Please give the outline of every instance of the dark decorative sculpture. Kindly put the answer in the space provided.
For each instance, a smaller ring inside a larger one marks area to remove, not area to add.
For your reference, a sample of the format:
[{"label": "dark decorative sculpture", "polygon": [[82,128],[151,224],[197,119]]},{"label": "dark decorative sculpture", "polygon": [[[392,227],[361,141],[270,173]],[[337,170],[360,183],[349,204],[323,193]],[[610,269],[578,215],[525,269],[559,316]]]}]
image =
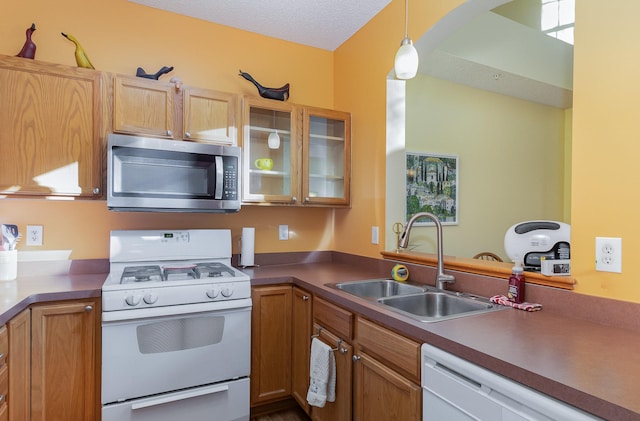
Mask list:
[{"label": "dark decorative sculpture", "polygon": [[76,62],[78,67],[91,69],[95,69],[85,51],[76,38],[70,34],[61,33],[63,36],[71,41],[75,44],[75,56]]},{"label": "dark decorative sculpture", "polygon": [[276,100],[285,101],[289,98],[289,94],[290,84],[288,83],[279,88],[271,88],[265,87],[258,83],[251,75],[240,70],[238,74],[255,85],[258,90],[260,96],[264,98]]},{"label": "dark decorative sculpture", "polygon": [[175,68],[172,66],[170,67],[164,66],[154,74],[150,74],[145,72],[143,68],[139,67],[137,69],[136,76],[138,77],[151,79],[158,80],[160,76],[161,76],[170,72]]},{"label": "dark decorative sculpture", "polygon": [[35,43],[31,39],[33,33],[36,29],[35,23],[31,23],[33,24],[26,30],[26,39],[24,44],[21,50],[17,55],[17,57],[27,58],[30,59],[34,59],[36,51],[36,47]]}]

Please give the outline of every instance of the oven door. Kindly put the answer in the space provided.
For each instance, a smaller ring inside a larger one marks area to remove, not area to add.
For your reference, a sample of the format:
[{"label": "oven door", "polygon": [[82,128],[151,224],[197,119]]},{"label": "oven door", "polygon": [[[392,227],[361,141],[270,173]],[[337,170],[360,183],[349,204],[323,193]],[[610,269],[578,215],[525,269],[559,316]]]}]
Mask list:
[{"label": "oven door", "polygon": [[102,335],[102,404],[107,404],[249,376],[250,370],[251,299],[244,299],[219,302],[111,312],[103,312]]}]

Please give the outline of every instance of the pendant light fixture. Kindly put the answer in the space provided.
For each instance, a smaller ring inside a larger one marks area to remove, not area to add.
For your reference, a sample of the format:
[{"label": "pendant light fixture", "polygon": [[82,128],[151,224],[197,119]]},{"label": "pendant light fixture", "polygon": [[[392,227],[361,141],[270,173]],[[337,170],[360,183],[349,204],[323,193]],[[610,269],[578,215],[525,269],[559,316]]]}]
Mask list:
[{"label": "pendant light fixture", "polygon": [[278,149],[280,146],[280,137],[277,131],[276,126],[276,112],[275,110],[273,111],[274,115],[274,123],[273,125],[274,131],[269,134],[268,139],[268,147],[271,149]]},{"label": "pendant light fixture", "polygon": [[417,51],[408,35],[408,6],[409,0],[406,0],[405,5],[405,35],[397,52],[395,58],[395,66],[394,64],[396,78],[404,80],[414,78],[417,72],[419,59]]}]

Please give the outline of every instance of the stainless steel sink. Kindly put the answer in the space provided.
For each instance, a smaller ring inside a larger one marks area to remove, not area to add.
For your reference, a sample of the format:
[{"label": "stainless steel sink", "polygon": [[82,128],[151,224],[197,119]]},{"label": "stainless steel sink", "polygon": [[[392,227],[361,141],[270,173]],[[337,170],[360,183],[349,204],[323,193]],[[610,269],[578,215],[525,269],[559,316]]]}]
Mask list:
[{"label": "stainless steel sink", "polygon": [[490,302],[488,299],[475,296],[442,291],[430,291],[422,293],[403,296],[397,296],[378,299],[377,302],[390,308],[395,311],[405,314],[415,319],[425,322],[429,322],[446,320],[458,317],[474,315],[505,309],[508,308]]},{"label": "stainless steel sink", "polygon": [[424,292],[426,288],[410,284],[402,283],[393,280],[379,279],[374,280],[355,281],[333,284],[329,284],[329,286],[339,289],[362,298],[375,300],[386,297],[395,296],[400,296]]}]

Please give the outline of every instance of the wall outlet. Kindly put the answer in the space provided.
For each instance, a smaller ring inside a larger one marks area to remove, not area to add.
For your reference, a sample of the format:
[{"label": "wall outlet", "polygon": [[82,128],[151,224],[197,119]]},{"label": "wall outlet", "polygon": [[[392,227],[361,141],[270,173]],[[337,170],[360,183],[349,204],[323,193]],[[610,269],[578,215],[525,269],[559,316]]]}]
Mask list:
[{"label": "wall outlet", "polygon": [[43,226],[39,225],[27,225],[26,230],[26,246],[43,246]]},{"label": "wall outlet", "polygon": [[379,227],[377,226],[372,226],[371,235],[371,243],[374,244],[379,244]]},{"label": "wall outlet", "polygon": [[621,243],[621,238],[601,237],[596,237],[596,270],[601,271],[619,273],[623,272],[621,262],[622,258]]},{"label": "wall outlet", "polygon": [[289,232],[288,225],[279,225],[279,240],[288,240],[289,238]]}]

